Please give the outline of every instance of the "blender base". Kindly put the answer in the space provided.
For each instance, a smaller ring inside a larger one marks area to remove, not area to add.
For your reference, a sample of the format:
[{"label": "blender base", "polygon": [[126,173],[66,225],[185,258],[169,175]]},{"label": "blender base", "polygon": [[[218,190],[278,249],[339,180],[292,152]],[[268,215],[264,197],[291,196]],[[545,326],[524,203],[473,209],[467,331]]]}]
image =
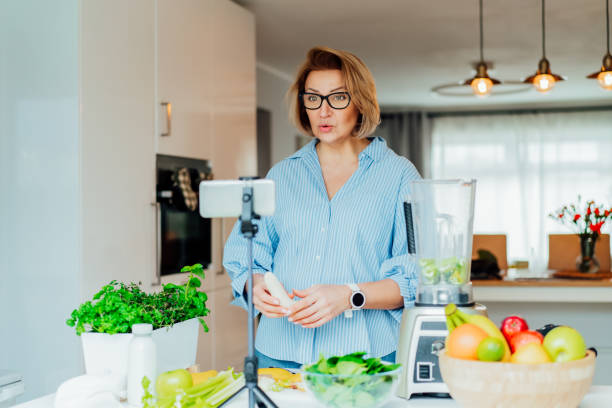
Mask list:
[{"label": "blender base", "polygon": [[[429,396],[449,396],[447,387],[442,378],[438,363],[437,352],[444,348],[444,342],[448,334],[446,326],[446,317],[444,311],[445,305],[426,306],[419,304],[412,308],[404,310],[400,327],[400,334],[396,362],[401,364],[404,368],[401,373],[396,396],[407,399],[414,395],[421,394]],[[460,310],[473,314],[487,315],[486,307],[478,303],[458,306]]]}]

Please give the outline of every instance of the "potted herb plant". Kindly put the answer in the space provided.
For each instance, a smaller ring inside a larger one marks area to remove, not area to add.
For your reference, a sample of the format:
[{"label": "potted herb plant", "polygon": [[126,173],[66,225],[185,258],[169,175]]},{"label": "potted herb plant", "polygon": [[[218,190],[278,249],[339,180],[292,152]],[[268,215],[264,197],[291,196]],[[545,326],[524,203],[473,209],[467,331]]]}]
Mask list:
[{"label": "potted herb plant", "polygon": [[89,300],[83,303],[71,313],[70,317],[66,322],[68,326],[74,327],[77,335],[81,336],[83,349],[86,373],[96,375],[118,375],[124,377],[127,373],[127,358],[128,346],[132,336],[131,325],[138,323],[149,323],[153,325],[153,338],[157,347],[157,367],[159,372],[188,367],[195,363],[199,324],[208,332],[208,327],[202,318],[211,312],[206,308],[207,294],[198,290],[204,277],[202,264],[182,267],[181,272],[189,273],[187,281],[184,285],[166,284],[158,293],[145,293],[134,283],[126,284],[114,281],[105,286]]}]

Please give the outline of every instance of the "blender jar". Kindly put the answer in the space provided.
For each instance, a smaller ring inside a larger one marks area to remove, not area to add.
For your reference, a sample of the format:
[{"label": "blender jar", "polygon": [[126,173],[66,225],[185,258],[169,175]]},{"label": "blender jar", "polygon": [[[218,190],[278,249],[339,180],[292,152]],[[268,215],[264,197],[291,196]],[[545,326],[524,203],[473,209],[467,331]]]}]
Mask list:
[{"label": "blender jar", "polygon": [[428,305],[444,305],[450,303],[461,305],[469,305],[473,303],[470,273],[473,232],[473,223],[475,188],[475,180],[416,180],[411,183],[411,195],[412,227],[416,243],[416,259],[419,272],[419,287],[417,293],[417,304]]}]

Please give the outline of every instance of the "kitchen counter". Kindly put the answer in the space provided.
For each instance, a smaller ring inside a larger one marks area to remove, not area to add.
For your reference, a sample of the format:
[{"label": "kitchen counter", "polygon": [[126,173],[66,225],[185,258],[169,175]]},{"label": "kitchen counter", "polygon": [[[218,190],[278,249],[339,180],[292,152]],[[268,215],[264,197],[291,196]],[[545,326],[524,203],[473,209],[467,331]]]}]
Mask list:
[{"label": "kitchen counter", "polygon": [[612,280],[608,279],[599,280],[579,279],[552,279],[547,277],[554,271],[550,271],[538,278],[517,275],[512,273],[503,280],[472,280],[474,300],[486,306],[489,317],[499,325],[506,316],[517,315],[526,318],[530,328],[538,328],[550,323],[566,325],[576,328],[583,336],[589,347],[595,347],[598,351],[596,370],[593,384],[598,385],[610,384],[612,377],[612,339],[610,335],[610,321],[612,314]]},{"label": "kitchen counter", "polygon": [[[267,394],[278,404],[279,408],[289,407],[294,408],[316,408],[323,407],[315,402],[309,394],[297,391],[288,390],[279,393],[271,392]],[[458,407],[460,406],[451,399],[429,398],[415,398],[408,400],[395,398],[381,408],[445,408]],[[612,385],[607,386],[593,386],[582,401],[579,408],[609,408],[612,404]],[[53,408],[54,395],[50,395],[18,405],[13,408]],[[247,395],[245,391],[238,399],[231,402],[226,408],[240,408],[247,407]]]},{"label": "kitchen counter", "polygon": [[472,281],[475,301],[483,303],[491,301],[496,302],[559,302],[582,303],[612,303],[612,279],[599,280],[567,279],[533,278],[516,278],[518,279],[490,280],[476,280]]}]

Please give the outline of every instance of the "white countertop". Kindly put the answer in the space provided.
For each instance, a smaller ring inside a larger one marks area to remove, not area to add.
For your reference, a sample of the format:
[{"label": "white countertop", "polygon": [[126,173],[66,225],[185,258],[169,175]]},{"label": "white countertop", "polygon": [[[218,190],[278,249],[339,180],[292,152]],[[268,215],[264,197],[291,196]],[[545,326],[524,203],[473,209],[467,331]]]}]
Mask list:
[{"label": "white countertop", "polygon": [[[308,408],[321,407],[306,393],[291,390],[287,390],[280,393],[270,392],[268,394],[280,408]],[[458,407],[460,406],[451,399],[427,398],[414,398],[410,400],[406,400],[398,398],[394,398],[382,408],[444,408]],[[580,404],[579,408],[607,408],[612,407],[612,385],[608,386],[593,386]],[[54,408],[54,394],[53,394],[18,405],[13,408]],[[227,408],[240,408],[247,407],[247,395],[244,391],[240,397],[227,406]]]},{"label": "white countertop", "polygon": [[473,288],[474,297],[475,301],[480,303],[497,302],[521,302],[519,303],[534,302],[538,303],[545,302],[582,303],[612,303],[612,286],[591,287],[577,286],[475,286]]}]

